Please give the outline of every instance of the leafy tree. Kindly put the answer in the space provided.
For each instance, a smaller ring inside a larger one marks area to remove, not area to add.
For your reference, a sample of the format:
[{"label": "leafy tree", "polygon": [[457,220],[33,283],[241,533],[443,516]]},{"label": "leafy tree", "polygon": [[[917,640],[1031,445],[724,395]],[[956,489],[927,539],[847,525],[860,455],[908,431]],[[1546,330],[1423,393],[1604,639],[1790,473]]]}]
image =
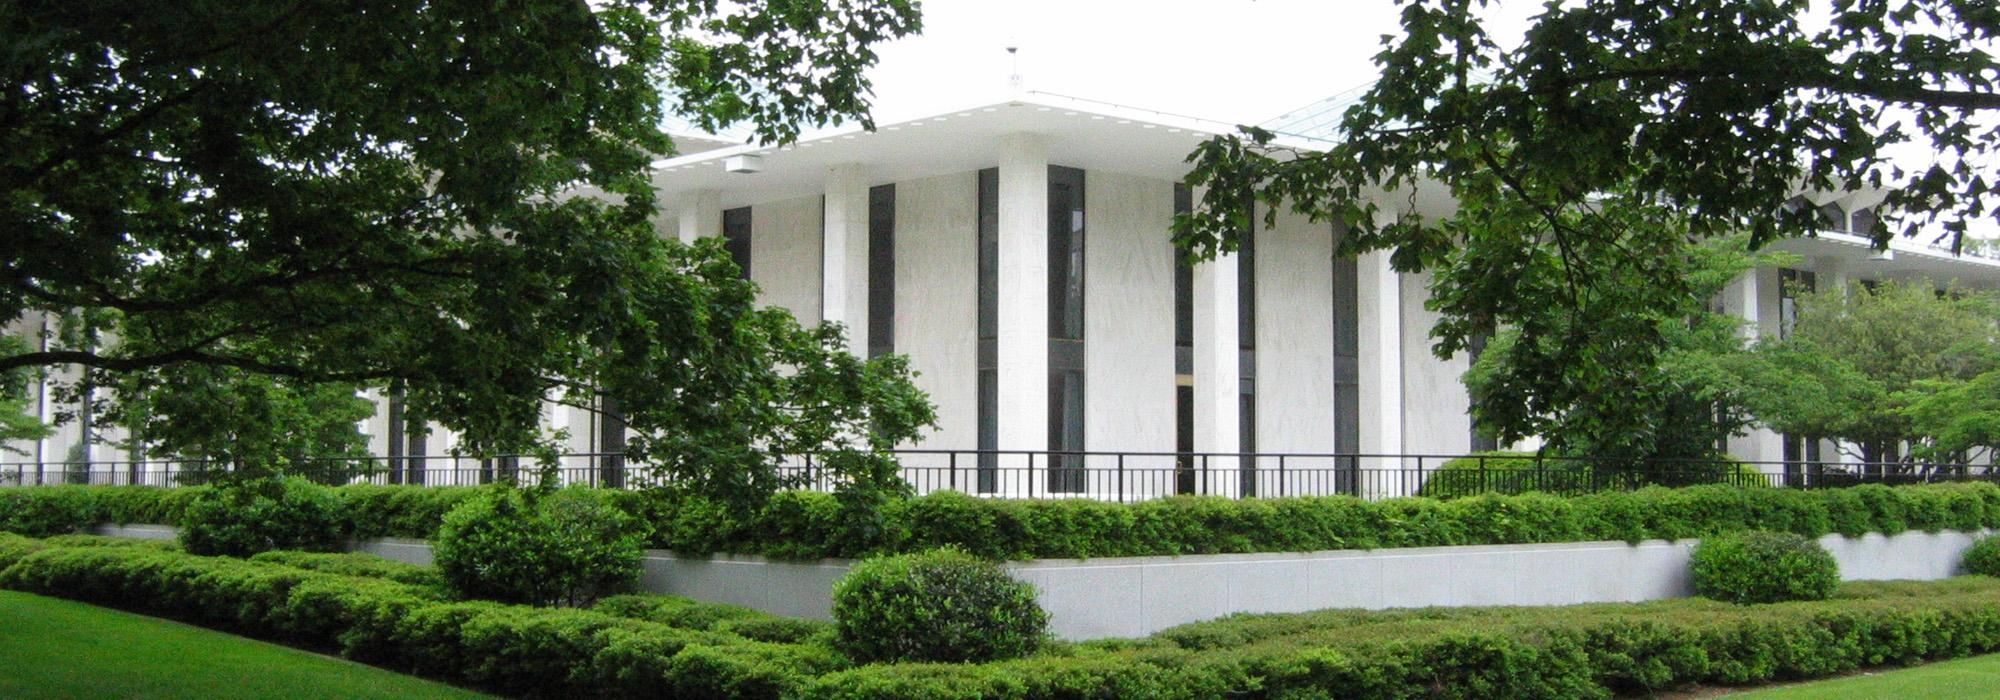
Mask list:
[{"label": "leafy tree", "polygon": [[[1465,376],[1477,427],[1505,443],[1540,435],[1551,453],[1603,458],[1594,465],[1617,470],[1663,461],[1717,458],[1717,444],[1746,427],[1752,418],[1738,406],[1730,359],[1744,350],[1737,319],[1710,311],[1708,303],[1732,278],[1756,265],[1778,262],[1774,254],[1747,255],[1742,236],[1691,244],[1678,236],[1653,234],[1654,226],[1635,226],[1633,239],[1620,244],[1648,247],[1654,270],[1623,269],[1633,277],[1595,289],[1574,306],[1547,303],[1563,292],[1555,287],[1561,274],[1529,275],[1544,286],[1520,286],[1510,292],[1518,305],[1508,312],[1515,324],[1500,330]],[[1477,270],[1454,264],[1434,282],[1438,304],[1450,304],[1471,285]],[[1692,281],[1692,293],[1660,303],[1649,296],[1642,274],[1675,274]],[[1558,267],[1568,263],[1553,244],[1524,249],[1518,257],[1524,265]],[[1640,338],[1663,338],[1667,349],[1657,354]],[[1669,229],[1677,222],[1661,220],[1656,226]]]},{"label": "leafy tree", "polygon": [[[1869,186],[1889,189],[1876,242],[1933,222],[1954,235],[1992,207],[2000,69],[1988,47],[2000,32],[2000,7],[1986,0],[1838,0],[1816,7],[1806,0],[1547,3],[1519,45],[1506,49],[1479,20],[1485,0],[1403,0],[1400,35],[1388,37],[1376,59],[1381,75],[1344,113],[1330,146],[1305,148],[1258,127],[1208,139],[1192,155],[1188,183],[1208,188],[1199,207],[1175,220],[1176,241],[1198,257],[1234,248],[1254,211],[1251,200],[1346,225],[1342,254],[1390,249],[1397,270],[1437,269],[1435,352],[1447,357],[1501,327],[1518,328],[1521,348],[1566,347],[1570,365],[1521,378],[1520,397],[1655,365],[1673,342],[1665,325],[1631,324],[1616,332],[1578,335],[1575,325],[1545,326],[1534,321],[1543,304],[1581,310],[1624,297],[1623,308],[1682,307],[1702,286],[1669,262],[1643,228],[1678,217],[1673,231],[1695,240],[1749,233],[1752,246],[1817,229],[1814,210],[1785,206],[1802,189],[1829,191]],[[1457,208],[1444,216],[1376,217],[1386,202],[1415,201],[1418,191],[1451,195]],[[1906,173],[1888,154],[1906,142],[1932,146],[1940,155],[1924,170]],[[1817,11],[1829,19],[1822,27],[1807,17]]]},{"label": "leafy tree", "polygon": [[1964,450],[1980,445],[1979,406],[1992,403],[1977,392],[1993,384],[1977,379],[2000,368],[2000,338],[1996,338],[1994,298],[1955,288],[1940,294],[1929,281],[1905,282],[1883,281],[1872,289],[1859,287],[1799,293],[1797,320],[1787,338],[1765,340],[1740,368],[1745,406],[1775,430],[1817,438],[1829,438],[1859,445],[1871,461],[1896,461],[1904,443],[1924,448],[1908,456],[1961,461]]},{"label": "leafy tree", "polygon": [[[793,139],[801,126],[869,120],[864,99],[877,43],[918,29],[912,0],[858,0],[833,4],[535,0],[506,4],[393,0],[356,7],[312,0],[270,3],[196,2],[108,11],[86,3],[17,2],[0,11],[7,89],[0,92],[0,227],[0,319],[34,311],[104,316],[107,343],[0,352],[0,372],[74,364],[96,386],[146,389],[110,399],[166,410],[148,430],[195,450],[226,450],[230,429],[204,415],[199,397],[228,395],[272,419],[363,383],[404,394],[411,414],[455,429],[470,452],[522,451],[533,447],[542,399],[553,394],[582,407],[612,398],[645,437],[634,451],[666,462],[669,473],[708,475],[754,462],[752,445],[799,449],[904,440],[930,418],[901,361],[851,359],[833,329],[804,328],[781,312],[757,309],[718,245],[662,242],[647,220],[656,212],[650,163],[673,147],[658,125],[670,110],[710,128],[746,121],[763,142]],[[300,443],[267,432],[242,454],[287,453]]]},{"label": "leafy tree", "polygon": [[113,404],[117,412],[105,419],[125,425],[134,437],[126,448],[145,455],[206,461],[187,466],[193,472],[243,468],[247,465],[298,472],[324,480],[339,481],[362,465],[349,460],[367,456],[367,439],[358,426],[374,414],[374,404],[359,396],[357,386],[334,383],[309,383],[225,367],[184,365],[125,377],[128,382],[117,390],[122,399]]},{"label": "leafy tree", "polygon": [[1916,433],[1926,439],[1912,447],[1912,456],[1942,463],[1967,463],[1976,455],[1991,455],[2000,449],[2000,370],[1986,372],[1966,382],[1931,381],[1921,383],[1905,397],[1909,400],[1901,412]]},{"label": "leafy tree", "polygon": [[[29,408],[35,403],[31,391],[37,374],[29,368],[18,368],[0,374],[0,451],[18,451],[6,444],[18,440],[37,440],[49,434],[50,428]],[[9,335],[0,335],[0,354],[25,352],[29,347],[22,339]]]}]

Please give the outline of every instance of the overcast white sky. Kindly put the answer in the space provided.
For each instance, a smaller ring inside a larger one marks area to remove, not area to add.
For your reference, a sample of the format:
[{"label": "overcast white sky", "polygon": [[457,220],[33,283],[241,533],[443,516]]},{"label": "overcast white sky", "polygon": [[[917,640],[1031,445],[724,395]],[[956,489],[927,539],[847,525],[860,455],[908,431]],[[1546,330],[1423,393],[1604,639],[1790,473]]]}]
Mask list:
[{"label": "overcast white sky", "polygon": [[[1379,50],[1381,36],[1398,30],[1396,5],[1383,0],[922,0],[924,34],[887,45],[874,72],[878,122],[913,117],[1005,98],[1011,63],[1004,49],[1012,42],[1020,47],[1020,67],[1027,88],[1224,121],[1254,124],[1369,81],[1376,75],[1370,57]],[[1495,32],[1516,37],[1540,3],[1509,0],[1495,14]]]}]

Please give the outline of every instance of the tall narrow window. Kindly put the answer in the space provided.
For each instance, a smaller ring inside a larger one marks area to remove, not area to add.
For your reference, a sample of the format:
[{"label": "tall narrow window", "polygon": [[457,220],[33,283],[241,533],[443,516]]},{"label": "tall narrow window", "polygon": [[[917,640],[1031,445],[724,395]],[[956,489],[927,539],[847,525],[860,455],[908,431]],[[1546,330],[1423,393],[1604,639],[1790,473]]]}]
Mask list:
[{"label": "tall narrow window", "polygon": [[977,346],[976,350],[977,386],[977,447],[979,451],[977,487],[980,493],[993,493],[998,487],[998,418],[997,378],[998,172],[997,167],[980,170],[977,177]]},{"label": "tall narrow window", "polygon": [[[1253,214],[1249,227],[1243,232],[1237,252],[1238,274],[1239,390],[1239,451],[1246,455],[1254,455],[1257,449],[1256,432],[1256,312],[1256,218]],[[1239,461],[1239,487],[1241,495],[1252,496],[1257,494],[1257,458],[1248,456]]]},{"label": "tall narrow window", "polygon": [[743,279],[751,279],[751,251],[752,219],[750,206],[723,211],[723,234],[725,247],[732,259],[740,268]]},{"label": "tall narrow window", "polygon": [[[1487,452],[1497,450],[1497,440],[1481,431],[1476,417],[1477,399],[1470,399],[1468,413],[1470,428],[1470,449],[1474,452]],[[1468,338],[1467,347],[1470,362],[1476,364],[1483,354],[1490,339],[1488,335],[1482,333]]]},{"label": "tall narrow window", "polygon": [[[1336,221],[1333,233],[1336,237],[1332,267],[1332,301],[1335,452],[1344,455],[1359,454],[1359,405],[1358,276],[1356,258],[1342,250],[1346,233],[1343,225]],[[1336,465],[1335,485],[1339,493],[1358,494],[1358,457],[1342,457]]]},{"label": "tall narrow window", "polygon": [[1083,492],[1086,487],[1083,455],[1077,454],[1085,449],[1084,425],[1085,370],[1084,363],[1084,289],[1085,211],[1084,170],[1050,165],[1048,173],[1048,265],[1049,407],[1048,444],[1052,454],[1047,487],[1050,492]]},{"label": "tall narrow window", "polygon": [[[1193,269],[1184,251],[1169,241],[1175,263],[1173,280],[1175,345],[1174,349],[1176,384],[1176,450],[1179,454],[1175,468],[1175,493],[1193,493],[1195,488],[1196,462],[1194,441],[1193,310]],[[1173,211],[1177,216],[1192,212],[1192,190],[1187,185],[1176,183],[1173,195]]]},{"label": "tall narrow window", "polygon": [[403,394],[400,389],[393,389],[387,394],[385,440],[387,444],[388,478],[390,484],[400,484],[404,482],[404,475],[408,467],[405,451],[406,441],[404,417]]},{"label": "tall narrow window", "polygon": [[595,449],[598,454],[596,459],[599,469],[599,483],[605,487],[620,488],[624,487],[626,438],[626,422],[616,397],[606,395],[599,398],[600,419],[596,425],[598,432]]},{"label": "tall narrow window", "polygon": [[868,289],[868,356],[872,358],[894,352],[895,318],[895,184],[874,186],[869,192]]},{"label": "tall narrow window", "polygon": [[410,421],[406,417],[404,429],[407,439],[405,452],[408,465],[406,472],[406,484],[423,485],[426,481],[426,471],[428,460],[428,429],[422,420]]}]

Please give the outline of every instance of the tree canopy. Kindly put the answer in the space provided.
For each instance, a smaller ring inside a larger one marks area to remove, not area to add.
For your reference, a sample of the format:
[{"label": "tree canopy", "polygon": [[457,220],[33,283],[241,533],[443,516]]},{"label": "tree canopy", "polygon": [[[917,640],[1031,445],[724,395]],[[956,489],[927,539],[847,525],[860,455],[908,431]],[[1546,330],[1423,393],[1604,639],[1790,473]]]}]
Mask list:
[{"label": "tree canopy", "polygon": [[[1207,188],[1199,207],[1175,219],[1176,242],[1200,257],[1234,249],[1254,212],[1251,201],[1345,224],[1342,253],[1387,250],[1397,270],[1438,269],[1431,305],[1443,315],[1433,330],[1436,353],[1447,357],[1504,327],[1516,327],[1524,347],[1562,347],[1569,363],[1525,379],[1557,393],[1563,372],[1610,373],[1657,364],[1669,343],[1665,326],[1628,325],[1639,334],[1593,333],[1586,324],[1538,325],[1534,319],[1545,304],[1568,309],[1679,307],[1702,290],[1662,249],[1746,233],[1753,248],[1780,237],[1811,234],[1818,226],[1813,209],[1787,206],[1800,191],[1886,190],[1876,242],[1932,224],[1953,236],[1992,210],[2000,141],[2000,68],[1989,48],[2000,33],[2000,7],[1985,0],[1833,0],[1546,3],[1517,46],[1481,23],[1485,0],[1403,0],[1400,35],[1388,36],[1375,60],[1381,76],[1344,111],[1333,141],[1306,147],[1260,127],[1212,137],[1190,155],[1189,184]],[[1378,210],[1415,199],[1417,191],[1449,193],[1457,208],[1441,216],[1377,217]],[[1923,168],[1909,168],[1890,157],[1904,143],[1936,150]]]},{"label": "tree canopy", "polygon": [[805,126],[867,119],[865,70],[879,41],[917,31],[916,6],[909,0],[748,3],[541,0],[506,4],[393,0],[356,5],[302,0],[268,3],[200,2],[106,8],[86,3],[14,2],[0,10],[1,90],[0,319],[35,311],[96,319],[103,343],[0,346],[0,374],[63,365],[84,368],[84,382],[168,411],[152,434],[186,430],[182,445],[229,443],[192,420],[202,403],[160,399],[163,389],[381,386],[405,395],[412,416],[445,424],[474,452],[515,451],[531,445],[544,398],[591,406],[600,395],[625,406],[635,431],[654,431],[635,450],[742,455],[755,443],[795,448],[861,436],[873,442],[908,438],[930,415],[899,360],[862,361],[847,355],[835,329],[804,328],[782,312],[759,310],[720,247],[660,241],[648,220],[656,211],[649,163],[674,149],[660,124],[670,111],[708,127],[747,122],[762,141],[787,141]]},{"label": "tree canopy", "polygon": [[1970,450],[1992,444],[1980,424],[1993,422],[1992,399],[1978,395],[1997,380],[1983,376],[2000,370],[2000,319],[1992,296],[1962,289],[1939,290],[1932,282],[1921,280],[1908,282],[1885,281],[1869,288],[1798,290],[1798,316],[1788,336],[1764,339],[1738,363],[1743,405],[1773,430],[1818,439],[1831,439],[1858,446],[1870,461],[1892,462],[1919,459],[1963,464]]},{"label": "tree canopy", "polygon": [[[1709,302],[1737,275],[1756,266],[1782,261],[1782,254],[1749,255],[1744,237],[1718,238],[1691,247],[1675,236],[1646,234],[1651,228],[1635,228],[1634,246],[1648,246],[1659,268],[1691,280],[1693,293],[1663,301],[1649,297],[1645,278],[1627,277],[1575,307],[1533,303],[1557,295],[1551,288],[1517,288],[1511,293],[1525,298],[1511,316],[1518,320],[1489,341],[1465,377],[1477,428],[1504,443],[1541,436],[1550,452],[1603,459],[1595,464],[1613,469],[1655,464],[1660,460],[1704,460],[1719,457],[1719,444],[1750,426],[1753,419],[1741,404],[1732,359],[1744,351],[1740,320],[1711,309]],[[1565,263],[1552,244],[1543,243],[1522,253],[1532,264],[1558,266]],[[1643,339],[1664,338],[1664,350],[1656,352]],[[1474,271],[1451,265],[1449,273],[1469,277]],[[1551,274],[1532,277],[1548,286],[1560,276]],[[1674,221],[1661,221],[1655,225],[1671,231]],[[1440,287],[1457,289],[1449,280]]]}]

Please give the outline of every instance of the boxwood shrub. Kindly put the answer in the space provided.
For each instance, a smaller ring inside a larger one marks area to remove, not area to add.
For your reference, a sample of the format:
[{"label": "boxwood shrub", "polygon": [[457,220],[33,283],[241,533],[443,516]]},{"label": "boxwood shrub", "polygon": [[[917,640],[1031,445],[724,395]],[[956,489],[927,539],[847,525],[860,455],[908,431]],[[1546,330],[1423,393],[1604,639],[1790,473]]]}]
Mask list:
[{"label": "boxwood shrub", "polygon": [[981,662],[1025,656],[1038,648],[1046,631],[1049,615],[1037,604],[1033,586],[1014,579],[996,565],[950,548],[865,560],[856,565],[834,585],[832,610],[837,647],[861,661]]},{"label": "boxwood shrub", "polygon": [[2000,535],[1986,535],[1976,540],[1963,555],[1961,569],[1963,573],[1996,577],[2000,577]]},{"label": "boxwood shrub", "polygon": [[460,596],[534,605],[585,605],[602,595],[618,592],[638,579],[647,527],[584,487],[548,491],[497,486],[463,502],[446,514],[432,546],[438,570],[446,585]]},{"label": "boxwood shrub", "polygon": [[1840,582],[1837,562],[1817,541],[1792,533],[1751,530],[1713,535],[1702,540],[1695,548],[1691,556],[1692,581],[1697,594],[1716,600],[1744,604],[1826,599]]}]

